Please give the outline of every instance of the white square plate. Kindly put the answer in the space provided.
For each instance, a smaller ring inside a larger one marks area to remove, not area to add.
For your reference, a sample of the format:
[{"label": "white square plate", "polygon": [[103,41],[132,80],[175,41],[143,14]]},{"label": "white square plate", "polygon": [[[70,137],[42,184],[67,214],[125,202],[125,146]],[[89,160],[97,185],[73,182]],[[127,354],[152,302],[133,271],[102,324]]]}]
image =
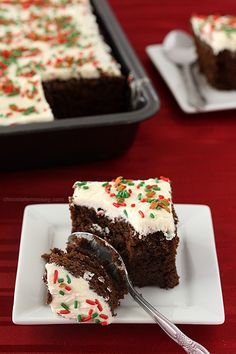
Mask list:
[{"label": "white square plate", "polygon": [[[188,205],[176,204],[176,211],[180,219],[179,229],[180,241],[177,258],[177,266],[180,277],[180,284],[173,289],[166,290],[155,287],[147,287],[140,289],[144,297],[162,313],[175,323],[196,324],[219,324],[224,322],[224,311],[220,280],[210,210],[207,206],[199,205]],[[26,206],[23,222],[19,257],[13,309],[13,323],[18,324],[62,324],[74,322],[53,314],[49,306],[45,304],[46,294],[46,288],[42,281],[44,270],[44,262],[41,255],[54,247],[64,248],[67,238],[70,233],[70,218],[67,204],[43,204]],[[152,319],[127,295],[118,310],[114,323],[153,323]]]},{"label": "white square plate", "polygon": [[[190,105],[187,100],[187,96],[186,87],[183,79],[182,72],[181,68],[176,65],[169,60],[165,55],[161,44],[157,44],[155,45],[150,45],[146,47],[146,51],[151,60],[162,76],[175,98],[180,107],[184,112],[189,113],[201,113]],[[230,109],[236,108],[236,90],[228,91],[217,90],[212,88],[207,82],[205,78],[199,71],[197,64],[194,68],[194,77],[198,86],[202,96],[206,99],[206,104],[201,112],[205,112]]]}]

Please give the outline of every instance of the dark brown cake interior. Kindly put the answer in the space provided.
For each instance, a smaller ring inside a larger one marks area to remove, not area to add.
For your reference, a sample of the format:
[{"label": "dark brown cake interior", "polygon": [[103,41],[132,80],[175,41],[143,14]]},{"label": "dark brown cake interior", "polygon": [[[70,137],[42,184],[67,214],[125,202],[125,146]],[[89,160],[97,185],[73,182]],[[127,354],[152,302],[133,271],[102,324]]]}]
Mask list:
[{"label": "dark brown cake interior", "polygon": [[69,118],[102,114],[117,113],[130,110],[130,91],[126,77],[122,75],[117,77],[101,75],[101,77],[94,79],[86,79],[80,78],[80,79],[58,80],[43,82],[43,87],[45,96],[51,108],[55,118]]},{"label": "dark brown cake interior", "polygon": [[[162,232],[156,232],[145,237],[140,238],[131,225],[121,219],[117,219],[113,222],[101,213],[97,213],[94,209],[70,204],[72,224],[72,232],[79,231],[92,232],[103,238],[113,245],[121,255],[127,267],[132,283],[140,287],[148,285],[157,285],[163,288],[171,288],[177,285],[179,281],[179,277],[177,273],[175,262],[176,256],[176,250],[179,240],[177,235],[171,240],[167,240]],[[173,212],[175,223],[177,223],[177,215]],[[100,228],[94,228],[94,225],[98,225]]]},{"label": "dark brown cake interior", "polygon": [[224,50],[215,55],[211,47],[206,43],[201,40],[194,34],[194,38],[196,46],[198,57],[198,61],[200,70],[206,77],[210,85],[218,89],[223,90],[231,90],[236,89],[236,55],[228,50]]}]

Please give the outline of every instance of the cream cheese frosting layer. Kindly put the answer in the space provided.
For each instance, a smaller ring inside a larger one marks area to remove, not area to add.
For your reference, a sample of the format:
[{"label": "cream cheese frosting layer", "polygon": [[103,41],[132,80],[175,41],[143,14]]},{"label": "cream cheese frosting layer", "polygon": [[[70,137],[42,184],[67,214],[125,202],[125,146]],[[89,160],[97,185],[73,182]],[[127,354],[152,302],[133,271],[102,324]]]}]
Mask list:
[{"label": "cream cheese frosting layer", "polygon": [[236,51],[236,17],[232,16],[224,16],[210,15],[208,16],[192,16],[191,21],[192,26],[194,34],[197,36],[203,41],[207,43],[212,49],[215,55],[224,50],[228,50],[234,52]]},{"label": "cream cheese frosting layer", "polygon": [[99,295],[89,287],[89,280],[95,275],[89,272],[84,273],[84,277],[75,277],[64,268],[53,263],[47,263],[46,265],[48,290],[52,296],[52,300],[50,304],[51,308],[54,313],[69,319],[79,322],[91,322],[98,323],[102,325],[108,325],[114,320],[109,306],[105,299]]},{"label": "cream cheese frosting layer", "polygon": [[118,218],[121,218],[132,225],[135,231],[142,237],[158,231],[162,231],[167,239],[171,239],[175,237],[176,229],[175,223],[172,211],[172,202],[171,187],[169,179],[164,177],[156,178],[152,178],[145,180],[130,180],[120,177],[110,182],[83,182],[77,181],[74,185],[74,191],[72,199],[72,204],[95,209],[97,213],[101,213],[101,209],[105,216],[114,221]]},{"label": "cream cheese frosting layer", "polygon": [[[42,81],[48,81],[56,79],[67,80],[73,78],[97,78],[104,74],[108,76],[121,76],[120,66],[111,55],[111,49],[105,42],[100,33],[96,18],[92,11],[89,0],[33,0],[29,1],[17,0],[2,0],[0,8],[0,76],[8,80],[22,82],[23,86],[36,75],[40,75],[39,85],[39,91],[42,92]],[[46,120],[44,108],[42,113],[37,98],[32,97],[31,104],[39,113],[35,115],[29,113],[28,119],[17,119],[21,116],[8,104],[9,92],[2,90],[0,85],[1,102],[6,109],[0,111],[0,125],[19,123],[25,123],[29,121],[50,120],[52,115],[50,111]],[[14,96],[25,104],[25,98],[20,92]],[[47,103],[45,97],[41,94],[45,106]],[[8,114],[12,119],[7,120]]]}]

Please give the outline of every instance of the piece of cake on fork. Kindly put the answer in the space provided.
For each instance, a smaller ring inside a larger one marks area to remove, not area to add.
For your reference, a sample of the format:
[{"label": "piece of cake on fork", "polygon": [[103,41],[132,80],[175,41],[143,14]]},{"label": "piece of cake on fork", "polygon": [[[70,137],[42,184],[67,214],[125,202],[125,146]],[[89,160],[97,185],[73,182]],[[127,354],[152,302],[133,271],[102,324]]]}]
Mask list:
[{"label": "piece of cake on fork", "polygon": [[115,310],[118,306],[121,300],[128,291],[124,275],[124,270],[119,265],[119,261],[115,252],[112,257],[113,263],[118,265],[115,279],[113,273],[106,261],[102,262],[96,256],[89,242],[86,238],[80,237],[73,235],[68,243],[65,251],[56,248],[52,249],[50,253],[42,256],[46,260],[45,271],[43,278],[48,290],[47,303],[51,306],[52,312],[67,319],[73,320],[77,322],[86,323],[90,322],[108,326],[113,320],[115,315]]}]

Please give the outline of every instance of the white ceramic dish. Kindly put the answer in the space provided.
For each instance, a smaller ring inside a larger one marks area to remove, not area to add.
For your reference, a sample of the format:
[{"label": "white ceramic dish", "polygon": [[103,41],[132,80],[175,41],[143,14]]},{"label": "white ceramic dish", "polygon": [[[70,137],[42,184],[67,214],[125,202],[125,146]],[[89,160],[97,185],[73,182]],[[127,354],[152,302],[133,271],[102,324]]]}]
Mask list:
[{"label": "white ceramic dish", "polygon": [[[166,290],[155,287],[147,287],[140,290],[145,298],[173,322],[189,324],[219,324],[224,322],[224,311],[221,288],[210,210],[207,206],[199,205],[188,205],[176,204],[176,209],[180,222],[179,226],[180,244],[178,250],[177,265],[181,283],[173,289]],[[45,304],[46,289],[42,281],[42,276],[44,272],[44,262],[41,255],[54,247],[64,248],[67,238],[70,233],[70,219],[67,204],[42,204],[27,206],[24,214],[19,257],[13,309],[13,323],[18,324],[61,324],[74,323],[52,313],[49,306]],[[152,319],[127,295],[122,301],[114,323],[153,323]]]},{"label": "white ceramic dish", "polygon": [[[181,68],[171,62],[165,55],[161,44],[154,45],[150,45],[146,47],[146,51],[151,60],[162,76],[175,98],[180,107],[184,112],[189,113],[201,113],[188,104],[187,98],[186,87],[183,79],[182,72]],[[206,102],[205,106],[201,112],[205,112],[221,110],[234,109],[236,108],[236,90],[230,91],[225,91],[213,89],[207,82],[205,78],[199,71],[197,65],[195,65],[194,70],[194,76],[202,96],[205,98]]]}]

